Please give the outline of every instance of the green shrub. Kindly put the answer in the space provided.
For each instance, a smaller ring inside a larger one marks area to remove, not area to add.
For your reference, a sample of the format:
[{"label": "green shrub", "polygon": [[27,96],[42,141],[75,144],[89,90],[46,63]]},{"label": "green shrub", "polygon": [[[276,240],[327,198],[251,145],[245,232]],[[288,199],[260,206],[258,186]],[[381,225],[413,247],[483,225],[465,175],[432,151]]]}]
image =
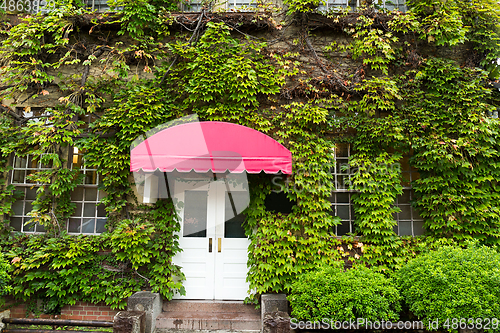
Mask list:
[{"label": "green shrub", "polygon": [[293,286],[289,299],[292,310],[292,316],[298,320],[311,321],[320,321],[326,318],[337,321],[345,321],[350,319],[363,318],[367,320],[397,320],[401,309],[399,292],[389,279],[383,275],[365,267],[361,266],[344,272],[342,267],[331,267],[301,275],[298,280]]},{"label": "green shrub", "polygon": [[4,298],[4,296],[8,295],[10,292],[12,288],[10,284],[10,280],[11,280],[9,273],[10,269],[10,265],[6,259],[5,260],[4,256],[2,252],[0,252],[0,306],[1,306],[5,303]]},{"label": "green shrub", "polygon": [[445,324],[447,318],[500,318],[500,254],[491,248],[474,245],[466,249],[448,246],[424,253],[409,262],[394,274],[404,301],[412,312],[425,322],[439,320],[439,326],[449,329],[454,328]]}]

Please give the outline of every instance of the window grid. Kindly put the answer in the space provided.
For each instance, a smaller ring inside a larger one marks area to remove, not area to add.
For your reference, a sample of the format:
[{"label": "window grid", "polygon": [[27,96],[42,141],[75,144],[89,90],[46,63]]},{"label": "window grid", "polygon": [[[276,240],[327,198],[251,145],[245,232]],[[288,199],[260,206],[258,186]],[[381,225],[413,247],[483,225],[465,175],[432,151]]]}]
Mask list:
[{"label": "window grid", "polygon": [[84,152],[75,147],[73,148],[72,169],[80,169],[80,173],[84,174],[83,185],[98,185],[99,181],[99,176],[96,169],[88,168],[87,167],[84,162]]},{"label": "window grid", "polygon": [[[332,10],[336,8],[345,8],[350,7],[353,12],[356,8],[360,7],[360,0],[326,0],[324,4],[321,4],[318,8],[319,11],[323,12]],[[397,10],[404,12],[407,10],[405,0],[378,0],[375,4],[375,8],[384,8],[390,11]]]},{"label": "window grid", "polygon": [[334,174],[335,187],[336,191],[350,191],[349,189],[351,182],[351,178],[355,171],[355,169],[351,169],[349,165],[349,159],[351,155],[351,146],[348,144],[337,144],[335,150],[335,159]]},{"label": "window grid", "polygon": [[203,4],[201,1],[196,1],[192,0],[190,1],[183,1],[183,2],[181,6],[182,10],[186,12],[201,12],[204,5]]},{"label": "window grid", "polygon": [[359,0],[325,0],[324,4],[321,4],[318,8],[318,10],[322,12],[329,11],[336,8],[345,8],[349,7],[353,10],[355,10],[355,8],[359,7]]},{"label": "window grid", "polygon": [[76,204],[75,213],[70,217],[67,229],[68,233],[77,234],[83,233],[92,234],[99,234],[106,231],[105,226],[107,219],[104,205],[99,202],[106,196],[103,191],[99,191],[96,186],[79,186],[71,193],[71,201]]},{"label": "window grid", "polygon": [[333,170],[333,174],[335,185],[335,190],[330,199],[332,216],[339,216],[343,222],[339,225],[335,226],[335,234],[339,236],[354,232],[354,228],[353,223],[355,219],[354,213],[354,209],[351,198],[353,191],[349,189],[354,169],[349,168],[349,159],[351,155],[351,148],[350,144],[344,144],[340,143],[336,145],[334,152],[335,162]]},{"label": "window grid", "polygon": [[398,196],[396,200],[395,205],[401,209],[401,213],[394,213],[394,218],[397,222],[397,224],[394,228],[395,233],[396,233],[400,236],[416,236],[423,235],[424,231],[424,221],[422,217],[418,213],[418,212],[411,204],[414,198],[414,191],[410,189],[404,189],[402,195]]},{"label": "window grid", "polygon": [[[68,221],[66,226],[68,233],[78,234],[82,233],[89,234],[98,234],[104,232],[107,219],[104,205],[99,202],[107,195],[102,191],[98,191],[99,176],[96,169],[87,168],[84,163],[83,157],[84,153],[74,147],[72,157],[72,169],[79,169],[84,176],[83,181],[83,185],[79,185],[71,194],[71,202],[75,203],[76,207],[75,211]],[[14,166],[11,178],[11,184],[20,185],[16,188],[24,193],[24,197],[13,204],[13,214],[10,220],[10,224],[15,231],[26,232],[44,232],[45,228],[41,224],[31,225],[25,225],[31,218],[28,214],[32,209],[32,203],[36,198],[36,188],[31,188],[25,185],[34,185],[29,183],[26,177],[34,171],[50,169],[48,166],[44,166],[38,161],[29,156],[24,157],[14,156]]]},{"label": "window grid", "polygon": [[25,186],[18,186],[15,190],[23,192],[23,199],[17,200],[14,202],[12,207],[13,213],[10,218],[10,225],[15,231],[27,233],[38,233],[45,232],[45,227],[38,223],[28,223],[32,217],[27,215],[32,209],[32,204],[36,197],[36,192],[37,188],[32,188]]},{"label": "window grid", "polygon": [[74,147],[72,157],[72,169],[79,169],[83,176],[83,185],[79,185],[71,194],[71,201],[76,204],[75,212],[69,220],[67,229],[68,233],[83,233],[98,234],[105,231],[105,225],[107,221],[106,213],[103,204],[100,204],[101,199],[106,196],[105,192],[98,190],[99,179],[99,175],[96,169],[88,168],[84,162],[84,151]]},{"label": "window grid", "polygon": [[252,11],[256,9],[257,7],[257,1],[253,0],[228,0],[227,7],[228,5],[228,10],[237,11]]},{"label": "window grid", "polygon": [[330,198],[331,208],[331,214],[334,216],[338,216],[341,220],[341,224],[335,226],[334,229],[335,235],[340,236],[350,233],[354,232],[353,228],[354,216],[354,209],[351,198],[352,193],[346,192],[339,192],[337,193],[333,193]]},{"label": "window grid", "polygon": [[84,0],[84,2],[86,6],[87,9],[93,11],[102,12],[109,11],[110,9],[109,4],[108,6],[107,0]]},{"label": "window grid", "polygon": [[393,214],[395,220],[397,221],[397,225],[394,227],[394,231],[400,236],[404,236],[408,235],[415,236],[423,235],[424,231],[423,226],[424,222],[423,218],[419,215],[417,210],[411,204],[414,200],[415,195],[413,190],[411,188],[411,182],[420,178],[420,175],[417,169],[409,164],[410,155],[404,155],[401,161],[401,166],[403,193],[396,198],[395,206],[400,208],[402,212]]}]

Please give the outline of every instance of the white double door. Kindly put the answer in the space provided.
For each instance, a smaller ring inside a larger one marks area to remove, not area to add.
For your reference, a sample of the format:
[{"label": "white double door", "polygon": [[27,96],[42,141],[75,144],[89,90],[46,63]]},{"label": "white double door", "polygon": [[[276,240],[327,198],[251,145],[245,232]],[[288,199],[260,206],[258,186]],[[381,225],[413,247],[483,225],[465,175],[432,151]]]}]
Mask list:
[{"label": "white double door", "polygon": [[179,235],[179,244],[182,251],[172,258],[175,265],[179,265],[186,278],[183,284],[186,291],[186,296],[175,295],[176,299],[209,299],[232,300],[244,300],[248,292],[248,284],[246,280],[248,270],[247,266],[248,250],[249,241],[246,236],[242,224],[246,217],[240,212],[247,207],[249,200],[248,190],[239,185],[232,185],[227,181],[175,181],[175,199],[181,223],[181,229]]}]

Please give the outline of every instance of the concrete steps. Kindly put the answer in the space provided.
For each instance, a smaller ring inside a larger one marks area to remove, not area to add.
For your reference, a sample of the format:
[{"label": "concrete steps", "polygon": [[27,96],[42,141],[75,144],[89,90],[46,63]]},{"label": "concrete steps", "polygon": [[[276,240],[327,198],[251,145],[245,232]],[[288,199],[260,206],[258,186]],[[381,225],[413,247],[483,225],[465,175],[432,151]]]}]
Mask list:
[{"label": "concrete steps", "polygon": [[256,310],[254,305],[246,305],[239,301],[220,301],[216,300],[212,301],[208,300],[195,301],[191,300],[172,300],[163,303],[163,312],[156,318],[156,333],[161,333],[197,330],[197,331],[220,330],[235,332],[236,331],[251,331],[256,332],[261,330],[261,321],[260,310]]}]

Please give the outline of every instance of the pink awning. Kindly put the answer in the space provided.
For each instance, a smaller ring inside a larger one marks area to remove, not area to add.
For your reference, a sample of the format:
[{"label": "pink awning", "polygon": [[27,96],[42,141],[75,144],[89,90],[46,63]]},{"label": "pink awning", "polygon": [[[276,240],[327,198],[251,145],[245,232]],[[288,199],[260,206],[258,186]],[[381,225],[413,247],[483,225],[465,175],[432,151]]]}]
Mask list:
[{"label": "pink awning", "polygon": [[282,145],[267,135],[247,127],[235,124],[223,122],[193,122],[179,125],[165,129],[153,135],[131,150],[131,171],[136,172],[141,170],[147,172],[158,170],[165,172],[177,171],[186,172],[193,170],[197,172],[206,172],[210,170],[216,173],[231,172],[241,172],[258,173],[262,171],[274,174],[280,171],[286,174],[292,174],[292,159],[291,152]]}]

